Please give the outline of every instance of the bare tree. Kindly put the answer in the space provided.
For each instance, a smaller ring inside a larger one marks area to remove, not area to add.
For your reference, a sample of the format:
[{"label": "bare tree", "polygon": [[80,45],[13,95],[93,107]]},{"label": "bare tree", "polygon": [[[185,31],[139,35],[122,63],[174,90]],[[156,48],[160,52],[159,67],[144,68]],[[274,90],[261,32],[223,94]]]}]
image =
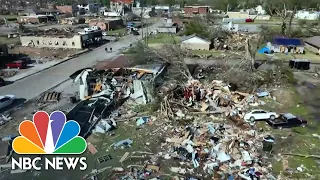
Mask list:
[{"label": "bare tree", "polygon": [[[292,26],[292,22],[294,17],[299,7],[300,9],[303,3],[302,0],[270,0],[265,4],[267,11],[268,9],[268,13],[272,16],[276,15],[280,17],[282,22],[282,33],[285,34],[287,29],[289,30],[287,31],[290,33]],[[286,23],[288,17],[289,19],[289,23],[288,28],[287,28]]]}]

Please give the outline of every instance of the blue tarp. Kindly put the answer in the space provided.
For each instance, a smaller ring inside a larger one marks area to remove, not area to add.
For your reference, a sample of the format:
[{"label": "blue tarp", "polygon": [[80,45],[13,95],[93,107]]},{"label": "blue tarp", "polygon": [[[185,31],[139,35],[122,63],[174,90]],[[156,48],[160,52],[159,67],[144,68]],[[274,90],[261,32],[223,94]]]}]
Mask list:
[{"label": "blue tarp", "polygon": [[272,44],[282,45],[287,46],[299,46],[304,45],[304,43],[301,39],[295,38],[274,38]]},{"label": "blue tarp", "polygon": [[264,47],[258,50],[259,55],[260,54],[264,54],[266,51],[269,55],[271,53],[270,49],[266,47]]}]

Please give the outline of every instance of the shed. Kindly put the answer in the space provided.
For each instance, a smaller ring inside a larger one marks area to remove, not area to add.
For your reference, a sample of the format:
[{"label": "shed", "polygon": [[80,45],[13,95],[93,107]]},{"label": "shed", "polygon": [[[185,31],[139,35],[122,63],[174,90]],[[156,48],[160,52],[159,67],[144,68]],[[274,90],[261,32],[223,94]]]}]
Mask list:
[{"label": "shed", "polygon": [[314,36],[309,38],[308,38],[304,40],[305,44],[305,47],[309,50],[319,55],[320,53],[320,36]]},{"label": "shed", "polygon": [[304,53],[304,47],[305,45],[302,39],[296,38],[276,37],[278,38],[274,38],[272,42],[268,42],[266,47],[270,49],[271,52],[282,53],[297,53],[301,54]]},{"label": "shed", "polygon": [[159,33],[169,33],[176,34],[178,30],[177,25],[173,23],[167,23],[163,25],[158,27],[157,30]]},{"label": "shed", "polygon": [[187,36],[183,36],[181,39],[181,47],[188,49],[197,50],[210,50],[212,46],[212,44],[209,40],[200,37],[195,34]]}]

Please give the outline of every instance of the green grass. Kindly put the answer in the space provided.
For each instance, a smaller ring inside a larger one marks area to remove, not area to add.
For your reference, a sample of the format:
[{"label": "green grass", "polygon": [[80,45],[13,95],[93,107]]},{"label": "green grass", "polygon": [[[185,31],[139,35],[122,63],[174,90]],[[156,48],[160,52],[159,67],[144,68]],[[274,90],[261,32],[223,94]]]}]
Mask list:
[{"label": "green grass", "polygon": [[15,15],[0,15],[0,19],[6,18],[8,21],[13,21],[17,20],[17,17],[19,16]]},{"label": "green grass", "polygon": [[319,64],[320,60],[320,55],[316,55],[316,54],[310,51],[305,48],[305,54],[294,54],[293,56],[297,59],[307,59],[312,62],[318,62]]},{"label": "green grass", "polygon": [[[285,145],[280,145],[279,149],[277,149],[277,153],[291,153],[308,155],[313,154],[320,154],[320,140],[312,136],[312,134],[320,134],[320,126],[316,123],[314,119],[310,114],[308,107],[303,103],[303,99],[297,91],[293,85],[292,85],[287,88],[291,93],[291,101],[289,106],[287,105],[283,107],[277,106],[271,107],[270,111],[271,110],[275,110],[285,112],[289,112],[293,114],[301,117],[308,120],[308,127],[296,127],[289,129],[285,129],[281,130],[277,129],[272,129],[270,134],[276,134],[280,137],[288,137],[288,133],[292,133],[291,138],[284,140],[278,139],[278,141],[284,141]],[[307,158],[295,156],[287,156],[288,163],[290,168],[295,169],[302,165],[307,169],[302,173],[295,173],[289,178],[294,179],[300,179],[307,178],[306,173],[313,175],[318,175],[318,167],[314,158]],[[278,174],[283,170],[281,161],[273,161],[273,169],[274,173]],[[265,128],[259,124],[259,128]]]},{"label": "green grass", "polygon": [[284,53],[274,53],[274,55],[278,57],[279,60],[286,61],[292,60],[294,57],[289,53],[288,55]]},{"label": "green grass", "polygon": [[266,54],[261,54],[257,52],[256,55],[256,60],[267,60],[268,59]]},{"label": "green grass", "polygon": [[295,54],[289,53],[288,55],[284,53],[275,53],[273,54],[279,58],[277,59],[284,61],[288,61],[294,59],[306,59],[312,62],[319,63],[320,61],[320,56],[306,49],[305,50],[305,54]]},{"label": "green grass", "polygon": [[172,43],[176,43],[174,42],[179,43],[180,41],[180,37],[175,35],[165,34],[158,34],[154,36],[148,38],[148,43],[151,44],[157,44]]},{"label": "green grass", "polygon": [[0,37],[0,44],[16,44],[20,42],[20,38],[19,37],[15,38],[9,38],[1,36]]},{"label": "green grass", "polygon": [[122,35],[126,33],[126,28],[120,28],[122,29],[112,30],[107,32],[108,35],[112,35],[118,33],[122,36]]},{"label": "green grass", "polygon": [[223,54],[224,53],[223,51],[215,50],[208,50],[210,51],[206,50],[192,50],[193,53],[199,55],[210,55],[219,56]]}]

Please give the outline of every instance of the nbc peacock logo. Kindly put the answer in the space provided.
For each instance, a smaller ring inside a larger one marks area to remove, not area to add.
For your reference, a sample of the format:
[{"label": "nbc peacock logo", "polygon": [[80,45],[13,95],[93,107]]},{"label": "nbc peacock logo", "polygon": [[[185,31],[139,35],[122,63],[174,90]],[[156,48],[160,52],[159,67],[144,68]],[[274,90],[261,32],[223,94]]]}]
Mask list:
[{"label": "nbc peacock logo", "polygon": [[21,121],[19,128],[19,132],[21,136],[15,138],[12,144],[13,150],[18,154],[82,154],[86,150],[87,146],[85,139],[79,136],[80,131],[80,127],[78,123],[74,120],[70,120],[66,122],[66,117],[64,113],[60,111],[56,111],[52,112],[49,117],[48,112],[42,111],[37,111],[33,117],[33,121],[27,120]]}]

